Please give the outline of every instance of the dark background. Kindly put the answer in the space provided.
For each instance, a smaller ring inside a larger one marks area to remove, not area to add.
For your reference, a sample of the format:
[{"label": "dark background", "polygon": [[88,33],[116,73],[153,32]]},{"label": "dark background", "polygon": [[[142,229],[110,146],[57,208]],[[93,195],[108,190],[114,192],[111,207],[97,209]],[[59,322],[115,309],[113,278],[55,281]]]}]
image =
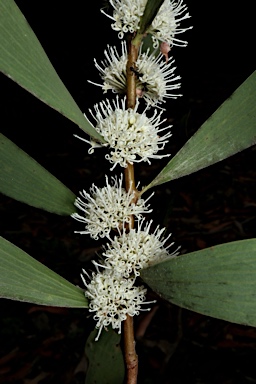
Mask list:
[{"label": "dark background", "polygon": [[[166,151],[174,155],[199,127],[218,107],[255,69],[255,36],[252,5],[249,0],[236,4],[230,0],[219,1],[187,0],[192,18],[183,24],[194,28],[183,35],[189,43],[187,48],[174,47],[172,51],[177,67],[176,73],[182,76],[182,98],[169,101],[165,116],[173,126],[173,135]],[[159,299],[150,319],[148,314],[135,319],[137,334],[137,350],[139,354],[139,383],[235,383],[239,384],[256,382],[256,332],[254,328],[242,326],[211,318],[181,309]],[[221,243],[255,237],[256,229],[255,170],[256,151],[253,147],[215,165],[183,178],[157,187],[151,202],[155,223],[166,227],[173,234],[172,239],[180,246],[183,254]],[[30,384],[39,383],[83,383],[86,369],[84,346],[86,339],[94,324],[85,311],[79,310],[41,307],[2,299],[0,305],[0,383]],[[60,77],[84,113],[102,98],[99,88],[87,83],[87,79],[98,82],[100,77],[93,64],[94,57],[100,62],[107,44],[120,46],[116,34],[110,27],[111,21],[100,13],[101,1],[60,3],[39,0],[35,2],[20,0],[16,1],[41,43]],[[2,105],[2,132],[49,170],[76,194],[82,189],[88,189],[92,183],[103,187],[105,173],[110,174],[109,165],[100,149],[88,157],[86,145],[73,137],[73,133],[80,134],[82,130],[2,75],[1,79]],[[1,235],[73,283],[82,286],[79,275],[82,268],[86,267],[100,244],[87,237],[73,233],[80,225],[69,217],[61,217],[27,206],[1,194],[0,207],[0,223]],[[168,160],[152,161],[152,166],[140,163],[136,168],[136,178],[144,186],[156,176]]]}]

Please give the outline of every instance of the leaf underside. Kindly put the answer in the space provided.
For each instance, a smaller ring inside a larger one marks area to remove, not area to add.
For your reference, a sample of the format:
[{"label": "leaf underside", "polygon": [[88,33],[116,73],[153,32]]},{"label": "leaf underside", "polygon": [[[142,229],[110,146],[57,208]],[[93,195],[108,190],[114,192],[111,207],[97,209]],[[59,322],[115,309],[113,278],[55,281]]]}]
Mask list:
[{"label": "leaf underside", "polygon": [[85,117],[63,83],[52,65],[40,43],[23,15],[13,0],[1,0],[0,5],[0,71],[16,82],[39,99],[72,121],[92,137],[97,140],[104,142],[104,140],[97,132]]},{"label": "leaf underside", "polygon": [[187,142],[150,184],[144,188],[144,192],[151,187],[185,176],[216,163],[253,145],[256,143],[256,71],[245,80],[245,81],[213,114]]},{"label": "leaf underside", "polygon": [[29,205],[54,213],[61,215],[69,215],[76,210],[74,206],[75,196],[69,189],[50,173],[26,153],[18,147],[10,140],[0,133],[0,191],[4,194]]},{"label": "leaf underside", "polygon": [[0,297],[15,300],[50,306],[78,308],[88,308],[88,303],[84,295],[83,291],[69,282],[59,275],[51,270],[5,239],[0,236]]},{"label": "leaf underside", "polygon": [[256,239],[250,239],[223,244],[177,257],[153,266],[141,271],[141,275],[143,279],[154,291],[167,300],[179,306],[205,315],[232,322],[256,327]]},{"label": "leaf underside", "polygon": [[120,346],[121,335],[118,335],[113,329],[109,328],[108,330],[103,329],[98,341],[95,341],[95,337],[97,336],[98,330],[92,331],[86,343],[85,352],[89,362],[89,366],[87,371],[85,384],[97,383],[106,384],[118,384],[123,383],[125,373],[124,366],[123,355]]}]

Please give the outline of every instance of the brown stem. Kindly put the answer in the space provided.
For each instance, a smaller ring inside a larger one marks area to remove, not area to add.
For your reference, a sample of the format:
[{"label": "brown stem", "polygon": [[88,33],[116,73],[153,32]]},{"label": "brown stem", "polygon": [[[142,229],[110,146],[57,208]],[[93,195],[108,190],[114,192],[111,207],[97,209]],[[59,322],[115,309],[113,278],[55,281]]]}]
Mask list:
[{"label": "brown stem", "polygon": [[[124,322],[123,326],[124,342],[124,352],[126,367],[126,384],[137,384],[138,364],[138,357],[136,353],[134,335],[133,318],[127,315],[127,318]],[[132,45],[132,37],[131,35],[127,42],[128,48],[128,56],[126,72],[127,76],[127,109],[131,108],[134,109],[136,104],[136,74],[134,71],[137,69],[135,64],[138,56],[138,46]],[[134,195],[133,203],[136,203],[138,197],[138,193],[136,189],[135,179],[134,174],[134,168],[133,164],[127,163],[127,166],[124,171],[125,179],[126,190],[130,193],[135,192]],[[129,228],[130,229],[134,228],[134,218],[132,215],[131,218]]]},{"label": "brown stem", "polygon": [[[137,204],[136,203],[138,199],[139,193],[137,190],[135,185],[134,168],[133,164],[127,163],[127,166],[124,171],[126,191],[130,193],[134,193],[134,197],[131,202],[131,204],[133,203]],[[134,218],[133,214],[130,218],[130,220],[129,229],[134,228]]]},{"label": "brown stem", "polygon": [[[128,163],[127,162],[127,166],[124,171],[125,177],[125,184],[127,192],[131,192],[136,191],[135,182],[134,171],[134,167],[132,164]],[[134,202],[133,200],[132,202]]]},{"label": "brown stem", "polygon": [[[134,335],[133,318],[128,315],[123,325],[124,343],[124,352],[126,367],[126,384],[137,384],[138,364],[138,357],[136,353]],[[137,198],[137,191],[135,186],[134,171],[134,167],[132,164],[128,163],[125,169],[125,177],[126,191],[132,193],[134,190],[135,196],[132,202],[136,202]],[[130,219],[130,223],[129,228],[130,229],[134,227],[134,216],[132,215]]]},{"label": "brown stem", "polygon": [[138,366],[138,357],[135,350],[134,330],[133,325],[133,318],[129,316],[128,316],[126,320],[124,322],[124,348],[125,352],[126,372],[126,383],[129,384],[136,384],[137,382]]},{"label": "brown stem", "polygon": [[127,80],[127,108],[134,108],[136,103],[136,66],[135,64],[138,57],[138,46],[133,45],[132,42],[131,36],[127,41],[128,51],[128,57],[126,70]]}]

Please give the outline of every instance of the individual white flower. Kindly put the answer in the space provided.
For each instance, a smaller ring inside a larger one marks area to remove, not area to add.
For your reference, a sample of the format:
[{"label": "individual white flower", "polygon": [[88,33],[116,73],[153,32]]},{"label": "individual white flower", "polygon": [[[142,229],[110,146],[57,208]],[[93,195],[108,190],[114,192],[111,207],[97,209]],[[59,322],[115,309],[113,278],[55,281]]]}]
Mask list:
[{"label": "individual white flower", "polygon": [[[152,117],[148,118],[145,112],[141,114],[137,112],[139,101],[137,101],[134,109],[126,109],[125,103],[126,97],[119,104],[119,98],[117,94],[116,101],[113,101],[113,108],[109,100],[103,101],[94,106],[96,112],[95,117],[90,109],[89,111],[95,119],[97,123],[95,128],[97,132],[101,134],[110,148],[110,153],[105,156],[113,165],[112,171],[118,163],[121,167],[127,167],[127,163],[133,164],[135,162],[140,162],[145,161],[151,164],[149,159],[154,158],[160,159],[169,155],[157,155],[158,151],[163,149],[168,140],[171,136],[171,132],[167,132],[164,136],[159,136],[159,133],[171,127],[171,125],[164,128],[159,129],[159,125],[163,123],[166,119],[161,121],[161,116],[163,111],[155,110]],[[88,143],[88,141],[78,136],[75,136]]]},{"label": "individual white flower", "polygon": [[[165,102],[164,98],[176,98],[182,95],[178,94],[172,93],[173,90],[180,88],[181,84],[176,81],[180,79],[180,76],[175,76],[174,72],[176,68],[173,65],[175,60],[169,59],[168,63],[162,60],[162,54],[158,54],[157,58],[154,54],[149,55],[149,50],[143,54],[140,49],[137,61],[135,63],[136,70],[134,74],[136,77],[136,86],[137,96],[144,98],[148,105],[153,106]],[[126,43],[122,41],[122,55],[118,54],[116,47],[112,47],[108,46],[104,52],[106,59],[99,65],[95,59],[94,61],[96,67],[99,71],[104,84],[99,84],[89,81],[91,83],[101,87],[105,93],[109,90],[121,94],[126,93],[127,89],[126,80],[127,80],[126,69],[128,57],[127,52]]]},{"label": "individual white flower", "polygon": [[88,194],[84,189],[80,194],[82,198],[78,197],[75,201],[74,205],[83,211],[83,215],[76,213],[71,215],[73,218],[85,224],[85,231],[75,231],[75,233],[88,234],[95,239],[109,235],[111,229],[117,229],[130,222],[131,215],[134,215],[137,219],[141,218],[143,214],[152,212],[147,204],[148,200],[152,195],[147,199],[138,198],[136,204],[132,201],[135,197],[135,192],[126,192],[125,188],[122,187],[123,177],[122,174],[119,179],[112,177],[112,185],[108,183],[108,178],[106,175],[106,186],[102,188],[99,188],[93,184]]},{"label": "individual white flower", "polygon": [[120,236],[115,236],[114,239],[110,239],[110,241],[105,248],[102,254],[105,258],[105,265],[111,267],[116,273],[128,278],[132,275],[139,276],[141,268],[145,268],[155,263],[177,256],[179,247],[173,252],[169,254],[168,249],[175,243],[173,242],[166,247],[165,244],[171,235],[171,234],[164,239],[162,237],[165,228],[159,229],[159,225],[151,235],[149,232],[152,222],[151,220],[142,230],[143,220],[141,220],[138,226],[138,229],[131,229],[127,234],[124,230]]},{"label": "individual white flower", "polygon": [[[93,273],[90,281],[88,284],[81,273],[81,277],[86,287],[85,295],[90,300],[89,305],[89,312],[95,312],[93,318],[96,322],[96,328],[100,329],[95,340],[97,341],[101,333],[102,329],[110,325],[114,329],[118,329],[118,333],[121,333],[121,327],[122,321],[126,320],[127,316],[131,316],[138,315],[141,310],[150,310],[149,308],[145,309],[140,308],[142,304],[147,304],[150,302],[145,302],[145,297],[147,290],[145,287],[141,286],[138,287],[134,286],[134,279],[125,279],[119,276],[117,276],[107,269],[102,272]],[[83,272],[88,278],[89,276],[84,269]]]},{"label": "individual white flower", "polygon": [[[159,45],[159,40],[166,42],[170,45],[186,46],[187,42],[176,38],[175,35],[183,32],[191,28],[180,28],[180,23],[181,21],[190,17],[189,13],[187,12],[187,6],[183,4],[183,0],[165,0],[159,10],[147,32],[148,33],[152,34],[155,48]],[[114,9],[113,12],[113,16],[107,14],[102,10],[104,14],[115,22],[111,25],[112,29],[118,31],[118,36],[121,40],[127,32],[133,33],[139,30],[140,24],[140,19],[144,12],[147,0],[108,0]]]}]

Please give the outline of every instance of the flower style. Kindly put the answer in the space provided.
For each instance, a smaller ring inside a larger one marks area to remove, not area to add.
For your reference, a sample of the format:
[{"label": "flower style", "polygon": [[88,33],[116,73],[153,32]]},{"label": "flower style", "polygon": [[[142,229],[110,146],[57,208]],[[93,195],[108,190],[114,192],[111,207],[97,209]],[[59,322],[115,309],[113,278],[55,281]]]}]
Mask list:
[{"label": "flower style", "polygon": [[[176,89],[180,88],[181,83],[174,83],[181,78],[173,73],[177,67],[173,67],[174,61],[173,59],[169,60],[167,64],[162,59],[162,54],[159,54],[156,58],[154,54],[149,55],[149,50],[142,54],[140,49],[138,58],[135,64],[136,69],[136,89],[138,97],[143,97],[148,105],[153,106],[165,102],[164,98],[177,98],[180,94],[169,93]],[[121,57],[118,53],[116,47],[109,47],[104,52],[106,59],[101,62],[101,66],[94,60],[96,68],[99,70],[101,77],[103,81],[103,85],[88,81],[91,83],[101,87],[105,93],[109,90],[119,94],[126,93],[127,89],[126,82],[126,68],[128,57],[126,43],[122,41],[122,52]]]},{"label": "flower style", "polygon": [[171,235],[171,234],[163,240],[162,235],[166,228],[159,229],[159,225],[151,235],[149,232],[152,222],[152,221],[145,225],[144,229],[141,228],[144,220],[141,220],[138,226],[138,230],[132,229],[127,234],[124,230],[120,236],[115,236],[114,239],[110,239],[110,241],[102,254],[105,258],[105,262],[106,268],[112,268],[116,273],[130,279],[131,275],[137,276],[141,273],[138,271],[157,262],[172,258],[177,256],[179,247],[173,252],[169,254],[168,249],[175,243],[173,242],[165,248],[165,244]]},{"label": "flower style", "polygon": [[122,188],[123,176],[121,175],[120,179],[112,177],[112,185],[109,184],[107,175],[106,178],[106,186],[102,188],[98,188],[93,184],[88,194],[84,189],[80,194],[82,198],[78,197],[75,201],[74,205],[85,213],[82,215],[75,213],[71,215],[74,219],[86,224],[84,231],[75,231],[75,233],[86,234],[90,234],[91,237],[97,240],[100,237],[104,237],[109,235],[111,229],[117,229],[130,222],[131,215],[134,215],[137,219],[141,218],[143,214],[152,212],[147,204],[148,201],[152,195],[146,200],[139,198],[135,204],[133,200],[135,196],[135,192],[129,191],[127,194],[126,189]]},{"label": "flower style", "polygon": [[[97,132],[101,134],[111,149],[110,153],[104,157],[113,164],[112,171],[118,163],[121,167],[127,167],[127,163],[133,164],[135,162],[140,162],[145,161],[151,164],[149,158],[156,158],[160,159],[169,155],[157,155],[158,151],[163,149],[168,140],[171,136],[171,131],[160,137],[159,133],[172,127],[168,126],[159,130],[159,126],[166,120],[160,121],[161,117],[163,111],[155,110],[153,116],[148,118],[145,113],[139,114],[137,111],[139,105],[139,101],[137,101],[134,109],[126,109],[125,104],[125,97],[119,105],[119,98],[117,94],[116,101],[113,102],[114,108],[110,104],[109,100],[103,101],[94,106],[96,112],[95,117],[90,109],[89,111],[95,119],[97,123],[95,128]],[[90,144],[91,143],[87,140],[75,135],[78,138]]]},{"label": "flower style", "polygon": [[[148,33],[152,34],[154,45],[154,47],[158,47],[160,41],[166,42],[170,45],[186,46],[187,42],[176,38],[175,35],[183,32],[191,28],[180,28],[180,23],[181,21],[190,17],[189,12],[185,13],[187,9],[187,5],[183,4],[183,0],[165,0],[159,10],[151,25],[147,31]],[[105,15],[115,22],[111,25],[112,29],[118,31],[118,36],[121,40],[126,32],[133,33],[139,30],[141,16],[143,15],[147,0],[134,0],[132,3],[131,0],[108,0],[114,9],[113,16],[108,15],[102,10]]]},{"label": "flower style", "polygon": [[[94,319],[97,323],[96,326],[99,330],[98,334],[95,340],[98,340],[103,328],[111,325],[113,329],[118,329],[118,333],[121,334],[121,325],[122,321],[126,320],[128,314],[130,316],[138,315],[140,310],[151,310],[149,309],[141,309],[141,304],[147,304],[150,302],[145,302],[145,295],[147,290],[144,286],[134,287],[134,279],[124,279],[117,276],[107,269],[102,272],[92,273],[91,281],[88,284],[81,273],[81,277],[86,287],[85,296],[90,299],[89,308],[89,312],[95,312]],[[89,276],[85,270],[82,272],[89,277]]]}]

